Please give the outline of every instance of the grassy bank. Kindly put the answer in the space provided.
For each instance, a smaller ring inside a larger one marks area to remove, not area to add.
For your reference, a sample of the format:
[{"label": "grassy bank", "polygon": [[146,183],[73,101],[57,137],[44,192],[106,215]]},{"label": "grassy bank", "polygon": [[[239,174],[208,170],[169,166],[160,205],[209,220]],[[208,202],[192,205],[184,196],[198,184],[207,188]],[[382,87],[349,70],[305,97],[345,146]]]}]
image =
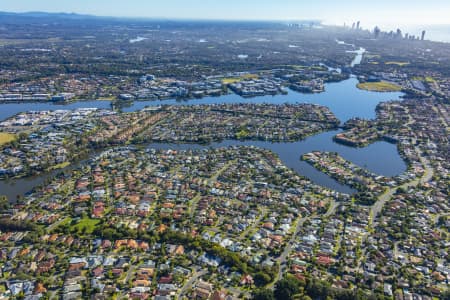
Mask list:
[{"label": "grassy bank", "polygon": [[47,169],[47,171],[57,170],[58,169],[62,169],[68,167],[70,164],[70,162],[65,162],[58,164],[50,167],[50,168]]}]

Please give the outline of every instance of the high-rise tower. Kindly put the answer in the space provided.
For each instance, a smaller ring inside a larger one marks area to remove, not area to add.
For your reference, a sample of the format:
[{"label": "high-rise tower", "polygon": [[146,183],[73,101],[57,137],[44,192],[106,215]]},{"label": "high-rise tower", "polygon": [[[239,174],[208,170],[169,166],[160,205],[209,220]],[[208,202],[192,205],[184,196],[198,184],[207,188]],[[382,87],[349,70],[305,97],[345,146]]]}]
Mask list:
[{"label": "high-rise tower", "polygon": [[427,31],[423,30],[421,36],[421,40],[423,41],[425,37],[426,32]]}]

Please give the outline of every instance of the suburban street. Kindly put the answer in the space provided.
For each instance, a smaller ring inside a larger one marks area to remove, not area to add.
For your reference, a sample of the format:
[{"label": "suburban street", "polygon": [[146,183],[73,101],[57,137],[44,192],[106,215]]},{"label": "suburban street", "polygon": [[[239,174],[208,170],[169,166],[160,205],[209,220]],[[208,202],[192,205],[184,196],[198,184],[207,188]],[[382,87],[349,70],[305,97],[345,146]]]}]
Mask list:
[{"label": "suburban street", "polygon": [[177,299],[182,299],[186,294],[188,290],[192,288],[195,283],[199,278],[207,273],[207,270],[204,270],[198,271],[196,269],[188,281],[184,284],[179,293],[177,297]]},{"label": "suburban street", "polygon": [[423,183],[428,181],[432,178],[433,174],[433,170],[429,162],[426,158],[421,157],[421,161],[425,169],[425,171],[422,177],[406,183],[398,187],[393,188],[389,188],[386,192],[379,196],[378,201],[372,206],[371,211],[372,220],[375,221],[377,217],[381,211],[385,203],[390,200],[395,193],[399,188],[407,188],[416,186],[420,183]]}]

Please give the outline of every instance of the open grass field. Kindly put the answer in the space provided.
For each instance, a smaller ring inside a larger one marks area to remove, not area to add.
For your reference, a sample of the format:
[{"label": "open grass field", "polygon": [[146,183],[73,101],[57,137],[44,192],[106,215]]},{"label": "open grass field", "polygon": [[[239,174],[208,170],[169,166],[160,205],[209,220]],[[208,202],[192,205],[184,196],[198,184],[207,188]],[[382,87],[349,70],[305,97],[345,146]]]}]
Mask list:
[{"label": "open grass field", "polygon": [[402,62],[391,61],[384,63],[387,65],[394,65],[401,66],[405,66],[411,64],[408,62]]},{"label": "open grass field", "polygon": [[83,218],[76,224],[72,226],[72,229],[74,229],[79,232],[83,232],[87,234],[91,234],[94,230],[96,226],[100,221],[101,220],[87,218]]},{"label": "open grass field", "polygon": [[246,74],[239,77],[235,77],[223,78],[222,81],[223,84],[230,84],[238,82],[245,80],[253,79],[257,79],[258,77],[258,75],[254,74]]},{"label": "open grass field", "polygon": [[65,162],[58,164],[51,167],[47,169],[49,171],[54,170],[61,169],[65,168],[70,165],[70,162]]},{"label": "open grass field", "polygon": [[14,141],[16,139],[15,135],[7,133],[4,133],[0,132],[0,146],[1,146],[10,142]]},{"label": "open grass field", "polygon": [[112,96],[108,97],[101,97],[96,99],[96,100],[103,101],[111,101],[116,100],[116,97]]},{"label": "open grass field", "polygon": [[428,76],[422,77],[420,76],[415,76],[410,79],[414,80],[423,81],[427,83],[433,83],[437,81],[433,78],[434,77]]},{"label": "open grass field", "polygon": [[401,91],[401,86],[391,83],[382,81],[380,82],[368,82],[356,84],[358,88],[363,90],[381,92],[392,92]]},{"label": "open grass field", "polygon": [[225,84],[231,84],[236,83],[242,81],[242,78],[233,78],[229,77],[231,78],[226,78],[222,79],[222,83]]}]

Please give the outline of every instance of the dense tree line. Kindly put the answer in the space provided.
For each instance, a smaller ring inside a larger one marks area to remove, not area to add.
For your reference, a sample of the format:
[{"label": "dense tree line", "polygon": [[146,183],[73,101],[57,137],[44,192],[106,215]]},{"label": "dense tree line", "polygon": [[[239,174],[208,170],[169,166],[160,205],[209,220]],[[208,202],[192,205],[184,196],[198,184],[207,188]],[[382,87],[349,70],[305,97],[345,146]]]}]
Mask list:
[{"label": "dense tree line", "polygon": [[307,277],[305,281],[302,281],[293,276],[288,274],[276,283],[274,290],[264,288],[253,291],[252,295],[252,299],[257,300],[288,300],[299,299],[303,300],[310,299],[325,299],[348,300],[368,300],[366,299],[381,300],[388,299],[382,294],[378,293],[366,294],[362,290],[356,289],[354,290],[333,288],[330,282],[327,282],[314,278]]},{"label": "dense tree line", "polygon": [[1,218],[0,221],[0,231],[6,232],[9,231],[38,231],[39,227],[35,224],[28,221],[24,221],[12,220],[9,218]]}]

